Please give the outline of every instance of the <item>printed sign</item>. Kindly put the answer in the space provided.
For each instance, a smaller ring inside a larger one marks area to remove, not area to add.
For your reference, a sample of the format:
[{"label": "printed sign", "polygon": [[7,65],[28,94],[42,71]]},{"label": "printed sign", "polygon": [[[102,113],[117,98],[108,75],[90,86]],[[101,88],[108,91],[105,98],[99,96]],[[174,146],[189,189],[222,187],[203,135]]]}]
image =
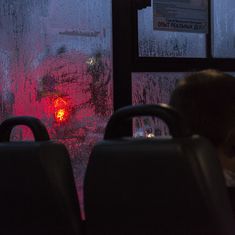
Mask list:
[{"label": "printed sign", "polygon": [[204,33],[208,33],[208,0],[153,0],[153,26],[154,30],[175,31],[183,32]]}]

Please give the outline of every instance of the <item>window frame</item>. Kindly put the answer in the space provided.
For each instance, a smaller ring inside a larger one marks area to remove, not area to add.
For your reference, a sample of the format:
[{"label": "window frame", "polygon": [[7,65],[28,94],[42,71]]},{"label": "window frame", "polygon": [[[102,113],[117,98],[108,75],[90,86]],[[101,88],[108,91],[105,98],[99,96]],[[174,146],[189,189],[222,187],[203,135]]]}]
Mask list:
[{"label": "window frame", "polygon": [[213,0],[208,0],[208,32],[206,36],[206,58],[159,57],[139,57],[138,32],[138,10],[139,10],[151,5],[151,0],[112,0],[113,49],[113,78],[114,86],[113,90],[114,92],[113,98],[114,106],[114,110],[127,105],[132,105],[132,86],[131,82],[132,78],[132,73],[137,72],[180,72],[199,71],[199,70],[211,68],[229,72],[235,71],[235,58],[212,58],[212,46],[211,1]]}]

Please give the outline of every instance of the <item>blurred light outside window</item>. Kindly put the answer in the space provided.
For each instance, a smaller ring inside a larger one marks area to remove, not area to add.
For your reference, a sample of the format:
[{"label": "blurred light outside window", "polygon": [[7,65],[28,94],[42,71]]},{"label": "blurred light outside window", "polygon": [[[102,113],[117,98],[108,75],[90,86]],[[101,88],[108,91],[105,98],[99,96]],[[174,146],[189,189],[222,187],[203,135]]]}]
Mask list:
[{"label": "blurred light outside window", "polygon": [[[68,149],[70,154],[78,193],[82,201],[82,193],[83,179],[88,159],[91,149],[96,142],[102,139],[106,123],[112,112],[112,65],[111,56],[112,52],[111,45],[112,26],[111,21],[111,0],[17,0],[1,0],[0,5],[0,113],[0,121],[12,116],[27,115],[39,118],[46,126],[49,132],[51,139],[64,143]],[[16,140],[29,140],[33,137],[28,128],[15,128],[12,138]]]}]

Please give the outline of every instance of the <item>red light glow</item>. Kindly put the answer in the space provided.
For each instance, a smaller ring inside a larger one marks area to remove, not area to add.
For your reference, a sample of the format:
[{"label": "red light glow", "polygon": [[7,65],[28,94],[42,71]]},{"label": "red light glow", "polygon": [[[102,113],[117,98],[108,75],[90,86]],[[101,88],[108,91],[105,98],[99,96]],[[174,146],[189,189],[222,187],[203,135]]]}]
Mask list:
[{"label": "red light glow", "polygon": [[67,121],[69,117],[69,111],[68,102],[64,99],[61,97],[59,97],[54,100],[55,116],[56,122],[62,123],[63,122]]},{"label": "red light glow", "polygon": [[64,99],[61,97],[59,97],[55,99],[54,102],[54,107],[57,108],[64,107],[68,105],[68,102]]},{"label": "red light glow", "polygon": [[55,112],[55,117],[57,122],[63,122],[67,120],[68,118],[68,112],[64,109],[59,109],[59,110]]}]

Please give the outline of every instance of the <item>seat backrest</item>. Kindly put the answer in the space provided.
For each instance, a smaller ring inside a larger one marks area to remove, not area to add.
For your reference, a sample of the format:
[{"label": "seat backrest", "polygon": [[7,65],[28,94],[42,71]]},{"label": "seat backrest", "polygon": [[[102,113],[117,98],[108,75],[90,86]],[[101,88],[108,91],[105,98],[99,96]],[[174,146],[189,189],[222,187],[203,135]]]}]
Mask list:
[{"label": "seat backrest", "polygon": [[[206,139],[196,136],[185,136],[179,116],[166,106],[147,106],[128,107],[120,110],[111,118],[106,130],[105,140],[99,143],[93,148],[89,161],[85,179],[84,195],[86,220],[88,234],[124,234],[133,235],[171,234],[230,235],[235,234],[235,230],[232,212],[227,193],[221,168],[214,149]],[[118,130],[124,119],[138,115],[151,115],[158,116],[161,111],[161,117],[169,125],[172,138],[151,139],[139,138],[124,138]],[[171,122],[172,118],[178,122]],[[168,114],[164,118],[164,112]]]},{"label": "seat backrest", "polygon": [[[80,210],[75,187],[73,175],[68,152],[64,145],[53,142],[49,140],[49,136],[45,127],[38,119],[31,117],[16,117],[5,120],[0,126],[0,200],[1,234],[8,235],[16,234],[29,235],[49,234],[64,235],[81,235],[81,223]],[[25,142],[27,141],[9,142],[11,130],[17,125],[25,125],[31,128],[36,141]]]}]

